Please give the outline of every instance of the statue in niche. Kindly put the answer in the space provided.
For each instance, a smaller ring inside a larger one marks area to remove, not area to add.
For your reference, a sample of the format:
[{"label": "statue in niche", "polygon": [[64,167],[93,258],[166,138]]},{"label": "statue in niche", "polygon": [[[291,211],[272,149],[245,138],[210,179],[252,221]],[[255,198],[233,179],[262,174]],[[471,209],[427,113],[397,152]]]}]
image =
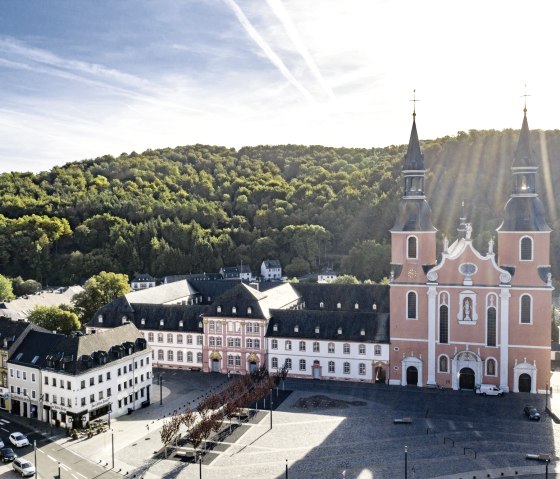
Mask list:
[{"label": "statue in niche", "polygon": [[472,320],[471,315],[471,301],[469,298],[465,298],[463,302],[463,320],[466,321],[470,321]]},{"label": "statue in niche", "polygon": [[444,253],[448,253],[449,244],[449,240],[448,240],[447,236],[445,236],[443,242],[443,251]]},{"label": "statue in niche", "polygon": [[493,249],[494,245],[494,241],[491,237],[488,243],[488,254],[492,254],[494,253]]}]

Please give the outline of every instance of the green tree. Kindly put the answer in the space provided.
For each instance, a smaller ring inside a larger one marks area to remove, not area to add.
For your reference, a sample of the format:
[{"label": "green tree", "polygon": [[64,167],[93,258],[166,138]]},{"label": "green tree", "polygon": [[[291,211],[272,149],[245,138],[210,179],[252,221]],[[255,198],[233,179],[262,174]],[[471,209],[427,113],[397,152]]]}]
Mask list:
[{"label": "green tree", "polygon": [[339,276],[330,283],[332,284],[360,284],[360,282],[355,276],[349,275],[343,275]]},{"label": "green tree", "polygon": [[347,273],[355,276],[362,281],[368,279],[378,282],[384,277],[389,274],[389,266],[391,254],[391,247],[387,244],[379,244],[373,240],[367,240],[357,244],[350,250],[349,255],[344,258],[342,264],[342,270]]},{"label": "green tree", "polygon": [[74,306],[77,313],[82,324],[90,320],[94,314],[100,307],[109,303],[114,299],[123,295],[130,291],[128,275],[102,271],[101,273],[93,276],[87,280],[84,286],[84,291],[76,295],[73,300]]},{"label": "green tree", "polygon": [[28,320],[36,325],[51,331],[55,331],[64,334],[69,334],[72,332],[80,329],[81,325],[77,315],[74,312],[54,306],[37,306],[29,313]]},{"label": "green tree", "polygon": [[0,301],[4,301],[14,299],[15,297],[13,291],[12,283],[9,279],[2,275],[0,275]]},{"label": "green tree", "polygon": [[12,279],[13,290],[15,295],[18,296],[35,294],[41,290],[42,286],[38,281],[32,280],[24,280],[19,276]]}]

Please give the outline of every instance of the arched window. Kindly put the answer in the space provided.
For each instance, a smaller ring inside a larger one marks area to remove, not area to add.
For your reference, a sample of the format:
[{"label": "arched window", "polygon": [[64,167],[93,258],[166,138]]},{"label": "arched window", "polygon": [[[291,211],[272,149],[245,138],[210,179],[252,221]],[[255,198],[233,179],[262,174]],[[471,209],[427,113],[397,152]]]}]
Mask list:
[{"label": "arched window", "polygon": [[442,373],[447,373],[448,371],[448,357],[445,355],[441,355],[439,358],[438,366],[439,368],[439,372]]},{"label": "arched window", "polygon": [[520,301],[520,322],[526,324],[530,324],[531,322],[532,310],[531,312],[532,307],[531,302],[531,296],[526,294],[521,296]]},{"label": "arched window", "polygon": [[299,344],[299,351],[306,351],[306,345],[305,341],[300,341]]},{"label": "arched window", "polygon": [[487,310],[487,346],[496,346],[496,340],[497,342],[496,335],[497,328],[496,307],[489,307]]},{"label": "arched window", "polygon": [[333,361],[329,361],[328,364],[328,372],[331,373],[335,373],[335,362]]},{"label": "arched window", "polygon": [[441,305],[439,309],[439,342],[446,345],[449,341],[449,310],[447,305]]},{"label": "arched window", "polygon": [[380,356],[381,354],[381,346],[379,345],[375,345],[374,348],[374,355],[376,356]]},{"label": "arched window", "polygon": [[407,319],[417,319],[417,297],[416,292],[412,291],[407,294]]},{"label": "arched window", "polygon": [[344,343],[343,346],[343,353],[346,354],[350,354],[350,344],[348,343]]},{"label": "arched window", "polygon": [[232,355],[228,355],[227,358],[227,363],[229,367],[233,367],[234,365],[234,356]]},{"label": "arched window", "polygon": [[188,345],[192,344],[192,337],[191,335],[187,335],[187,344],[190,344]]},{"label": "arched window", "polygon": [[[276,339],[272,339],[271,342],[271,349],[277,349],[278,347],[278,340]],[[231,337],[230,339],[232,339]]]},{"label": "arched window", "polygon": [[202,363],[203,358],[203,354],[200,352],[198,353],[197,354],[197,363]]},{"label": "arched window", "polygon": [[364,363],[359,363],[359,374],[361,375],[365,375],[366,373],[366,364]]},{"label": "arched window", "polygon": [[292,362],[291,358],[287,358],[285,361],[285,368],[290,370],[292,367]]},{"label": "arched window", "polygon": [[149,332],[148,335],[148,342],[154,342],[154,334],[153,332]]},{"label": "arched window", "polygon": [[365,355],[366,353],[366,348],[365,344],[360,344],[359,347],[359,354],[361,355]]},{"label": "arched window", "polygon": [[177,354],[177,361],[179,362],[183,362],[183,353],[182,351],[178,351]]},{"label": "arched window", "polygon": [[533,242],[531,237],[525,237],[521,238],[520,245],[520,260],[525,261],[529,261],[533,260]]},{"label": "arched window", "polygon": [[489,376],[495,376],[496,374],[496,361],[492,358],[488,358],[486,361],[486,375]]},{"label": "arched window", "polygon": [[304,359],[300,359],[299,364],[299,370],[301,371],[305,371],[306,369],[306,360]]},{"label": "arched window", "polygon": [[407,258],[412,259],[417,259],[417,238],[413,236],[409,236],[407,240]]},{"label": "arched window", "polygon": [[193,361],[193,353],[190,351],[188,351],[187,354],[187,362],[192,363]]},{"label": "arched window", "polygon": [[320,352],[320,346],[319,342],[314,342],[313,345],[313,352]]},{"label": "arched window", "polygon": [[163,343],[163,333],[158,333],[157,338],[158,343]]},{"label": "arched window", "polygon": [[278,359],[277,357],[273,357],[272,360],[272,368],[276,368],[277,370],[278,366]]},{"label": "arched window", "polygon": [[350,363],[348,362],[344,362],[343,365],[343,370],[344,374],[350,374]]},{"label": "arched window", "polygon": [[335,347],[334,343],[328,343],[328,353],[334,354],[335,352]]},{"label": "arched window", "polygon": [[173,335],[172,333],[168,333],[167,336],[167,343],[173,343]]},{"label": "arched window", "polygon": [[321,301],[319,305],[319,306],[321,309],[324,308],[324,302]]},{"label": "arched window", "polygon": [[285,345],[285,350],[291,350],[292,348],[292,344],[290,340],[286,340]]},{"label": "arched window", "polygon": [[158,350],[158,360],[163,360],[164,358],[164,351],[162,350]]},{"label": "arched window", "polygon": [[174,357],[173,350],[168,350],[167,355],[167,360],[169,361],[173,361],[174,359]]}]

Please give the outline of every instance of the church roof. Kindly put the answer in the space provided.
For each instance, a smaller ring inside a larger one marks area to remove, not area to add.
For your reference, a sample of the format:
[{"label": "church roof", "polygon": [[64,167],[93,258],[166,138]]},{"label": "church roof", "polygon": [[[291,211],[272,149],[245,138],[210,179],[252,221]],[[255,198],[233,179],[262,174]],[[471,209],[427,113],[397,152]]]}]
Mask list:
[{"label": "church roof", "polygon": [[404,158],[403,169],[406,170],[424,170],[424,155],[421,153],[418,135],[415,121],[414,117],[411,133],[407,150],[407,152]]},{"label": "church roof", "polygon": [[521,167],[526,166],[533,167],[537,166],[534,156],[531,149],[530,132],[528,125],[527,117],[525,108],[524,112],[524,116],[517,147],[514,156],[513,167]]},{"label": "church roof", "polygon": [[437,231],[433,225],[431,219],[431,209],[428,203],[424,198],[419,197],[417,198],[402,198],[399,204],[398,215],[391,231]]},{"label": "church roof", "polygon": [[541,200],[535,196],[512,196],[508,201],[505,207],[503,223],[499,226],[498,231],[540,231],[547,232],[551,230],[546,221],[545,214],[545,210]]}]

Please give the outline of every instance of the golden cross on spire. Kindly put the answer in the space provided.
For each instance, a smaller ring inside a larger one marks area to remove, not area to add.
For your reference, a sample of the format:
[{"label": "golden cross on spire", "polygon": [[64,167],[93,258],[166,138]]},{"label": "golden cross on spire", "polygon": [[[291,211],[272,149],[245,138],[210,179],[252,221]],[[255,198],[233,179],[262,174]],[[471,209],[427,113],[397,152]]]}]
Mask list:
[{"label": "golden cross on spire", "polygon": [[527,90],[526,85],[525,83],[525,88],[524,93],[521,97],[525,98],[524,99],[524,110],[523,110],[526,115],[527,109],[527,105],[526,98],[532,95],[527,94]]},{"label": "golden cross on spire", "polygon": [[409,101],[413,102],[414,107],[413,108],[413,117],[414,119],[416,115],[415,108],[415,103],[419,101],[421,101],[416,99],[416,91],[414,88],[413,93],[413,99]]}]

